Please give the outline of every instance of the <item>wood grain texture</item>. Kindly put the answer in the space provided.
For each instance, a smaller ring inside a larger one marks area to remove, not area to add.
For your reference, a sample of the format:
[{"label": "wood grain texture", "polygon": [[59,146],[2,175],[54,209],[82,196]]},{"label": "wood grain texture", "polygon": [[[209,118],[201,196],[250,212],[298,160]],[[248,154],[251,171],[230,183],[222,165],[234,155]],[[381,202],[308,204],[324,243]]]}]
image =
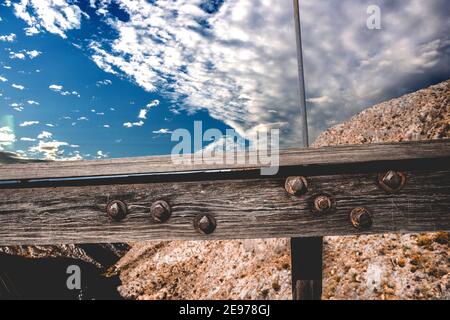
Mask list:
[{"label": "wood grain texture", "polygon": [[[304,197],[289,196],[284,189],[284,179],[275,178],[260,180],[237,180],[93,186],[75,187],[9,189],[0,190],[0,245],[31,244],[126,242],[162,239],[170,240],[179,239],[200,240],[311,236],[434,231],[439,230],[450,231],[450,170],[406,172],[407,180],[406,186],[399,194],[388,195],[376,183],[376,173],[308,177],[309,191]],[[356,229],[349,223],[349,214],[352,209],[361,206],[371,211],[373,216],[373,226],[364,232]],[[149,209],[152,202],[161,199],[168,201],[173,211],[169,221],[163,224],[156,223],[150,218]],[[105,206],[111,200],[122,200],[128,204],[130,212],[126,219],[120,222],[110,221],[105,212]],[[324,214],[312,213],[311,201],[317,194],[329,194],[336,202],[336,212]],[[212,214],[217,221],[217,229],[210,235],[201,234],[193,228],[193,219],[200,213]]]},{"label": "wood grain texture", "polygon": [[[170,156],[129,158],[82,161],[53,162],[0,165],[0,180],[21,180],[55,178],[115,175],[170,173],[197,171],[220,170],[237,171],[243,174],[247,171],[258,169],[262,166],[248,163],[249,153],[239,153],[234,164],[209,164],[205,163],[195,164],[173,164]],[[314,149],[296,149],[282,150],[279,157],[280,167],[297,167],[297,169],[312,172],[314,168],[319,168],[316,174],[334,172],[326,169],[334,167],[345,166],[349,167],[357,165],[379,162],[387,163],[420,160],[426,164],[426,159],[450,159],[450,140],[436,140],[434,141],[410,142],[387,144],[376,144],[343,146]],[[186,155],[185,159],[192,159],[192,155]]]}]

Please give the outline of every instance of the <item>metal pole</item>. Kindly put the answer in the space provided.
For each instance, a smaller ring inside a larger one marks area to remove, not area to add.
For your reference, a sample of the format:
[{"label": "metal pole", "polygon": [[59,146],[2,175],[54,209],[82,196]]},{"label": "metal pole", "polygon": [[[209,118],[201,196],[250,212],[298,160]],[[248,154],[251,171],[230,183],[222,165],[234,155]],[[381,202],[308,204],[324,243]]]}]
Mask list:
[{"label": "metal pole", "polygon": [[[320,300],[322,291],[322,275],[323,261],[322,257],[323,251],[323,237],[310,237],[308,238],[291,238],[291,262],[292,284],[292,295],[294,300]],[[303,147],[309,147],[306,105],[306,99],[304,74],[300,15],[299,0],[293,0],[297,50],[299,82],[300,106],[300,111],[302,119],[301,142]]]},{"label": "metal pole", "polygon": [[300,114],[302,119],[301,138],[301,147],[309,147],[308,127],[307,122],[306,100],[305,83],[304,77],[303,58],[302,42],[301,29],[300,19],[299,0],[293,0],[294,10],[295,29],[296,37],[297,54],[298,62],[299,89],[300,101]]}]

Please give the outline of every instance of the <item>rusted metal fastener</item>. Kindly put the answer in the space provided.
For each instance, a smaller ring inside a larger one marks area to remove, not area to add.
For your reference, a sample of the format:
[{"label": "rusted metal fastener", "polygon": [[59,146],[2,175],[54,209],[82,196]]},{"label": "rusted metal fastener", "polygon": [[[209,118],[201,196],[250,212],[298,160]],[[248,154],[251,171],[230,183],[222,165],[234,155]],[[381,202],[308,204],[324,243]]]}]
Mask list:
[{"label": "rusted metal fastener", "polygon": [[332,210],[333,208],[333,203],[331,198],[325,195],[320,195],[315,198],[313,202],[314,210],[315,211],[319,213],[326,213]]},{"label": "rusted metal fastener", "polygon": [[288,177],[286,180],[285,185],[285,189],[289,194],[298,196],[306,194],[308,190],[308,186],[307,181],[305,177],[298,176],[296,177]]},{"label": "rusted metal fastener", "polygon": [[370,228],[372,225],[372,218],[370,213],[367,209],[360,207],[352,210],[350,214],[350,218],[352,225],[356,228],[361,230]]},{"label": "rusted metal fastener", "polygon": [[215,219],[212,215],[208,214],[202,214],[197,216],[194,220],[194,227],[201,232],[205,234],[211,234],[216,228],[217,224]]},{"label": "rusted metal fastener", "polygon": [[405,174],[391,170],[387,172],[382,174],[378,175],[378,180],[379,184],[383,190],[384,190],[388,193],[395,193],[401,190],[404,186],[406,182],[406,178]]},{"label": "rusted metal fastener", "polygon": [[164,222],[168,221],[171,215],[171,209],[169,205],[166,201],[160,200],[158,200],[151,205],[150,212],[154,220],[158,222]]},{"label": "rusted metal fastener", "polygon": [[118,221],[123,220],[126,216],[128,212],[127,206],[123,201],[117,200],[113,200],[107,204],[106,211],[108,216],[112,219],[116,221]]}]

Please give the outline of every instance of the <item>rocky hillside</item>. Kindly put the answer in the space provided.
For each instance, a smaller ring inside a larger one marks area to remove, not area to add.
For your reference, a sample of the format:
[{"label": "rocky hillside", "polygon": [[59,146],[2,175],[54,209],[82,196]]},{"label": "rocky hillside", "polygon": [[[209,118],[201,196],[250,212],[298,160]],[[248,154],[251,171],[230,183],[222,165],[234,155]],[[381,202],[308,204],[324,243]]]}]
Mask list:
[{"label": "rocky hillside", "polygon": [[[123,297],[133,299],[291,299],[289,239],[284,239],[268,240],[219,241],[211,242],[154,242],[133,244],[131,250],[117,263],[116,269],[122,281],[119,291]],[[418,235],[387,235],[356,237],[325,237],[324,256],[324,299],[450,299],[450,277],[449,242],[447,233]],[[412,140],[449,138],[450,124],[450,80],[406,96],[379,104],[360,113],[348,121],[321,134],[315,142],[314,147],[344,144],[355,144]]]}]

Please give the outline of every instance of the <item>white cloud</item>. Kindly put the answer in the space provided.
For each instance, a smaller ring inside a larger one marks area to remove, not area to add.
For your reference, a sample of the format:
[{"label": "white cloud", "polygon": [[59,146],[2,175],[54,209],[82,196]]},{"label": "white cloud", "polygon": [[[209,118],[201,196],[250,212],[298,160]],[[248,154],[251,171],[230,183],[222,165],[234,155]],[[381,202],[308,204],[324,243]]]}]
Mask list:
[{"label": "white cloud", "polygon": [[[119,35],[113,42],[91,42],[92,59],[107,72],[117,72],[125,74],[146,90],[151,91],[162,88],[175,93],[171,96],[181,109],[192,111],[206,108],[211,116],[224,122],[243,134],[249,134],[261,123],[289,123],[281,137],[283,145],[295,145],[299,143],[300,122],[298,112],[298,78],[292,15],[292,0],[266,0],[255,6],[253,1],[225,1],[217,13],[209,15],[195,7],[198,1],[158,1],[157,6],[147,1],[120,2],[132,19],[125,22],[116,19],[110,23]],[[312,138],[325,129],[330,119],[341,121],[377,102],[402,94],[401,88],[413,88],[427,85],[430,78],[445,79],[450,73],[449,54],[450,26],[448,0],[434,0],[431,6],[421,0],[408,0],[384,2],[376,1],[382,8],[383,30],[379,32],[370,31],[366,27],[368,1],[337,1],[330,4],[312,0],[301,1],[307,91],[310,103],[309,123]],[[198,20],[207,21],[209,27],[205,35],[198,32]],[[276,114],[267,111],[276,110]]]},{"label": "white cloud", "polygon": [[49,86],[49,88],[50,90],[59,92],[60,91],[64,88],[62,87],[64,86],[60,85],[53,84]]},{"label": "white cloud", "polygon": [[50,127],[55,127],[55,125],[50,123],[46,123],[45,126]]},{"label": "white cloud", "polygon": [[209,144],[201,150],[197,151],[197,153],[210,154],[215,153],[213,154],[218,154],[226,152],[237,151],[245,151],[245,141],[242,139],[235,139],[237,137],[224,135],[218,139]]},{"label": "white cloud", "polygon": [[12,84],[11,86],[16,89],[20,90],[24,90],[26,88],[22,85],[16,84]]},{"label": "white cloud", "polygon": [[155,134],[171,134],[172,132],[171,130],[164,128],[162,128],[160,129],[152,132]]},{"label": "white cloud", "polygon": [[141,109],[138,116],[139,119],[147,119],[146,117],[148,110],[146,109]]},{"label": "white cloud", "polygon": [[[256,7],[252,1],[226,1],[217,12],[210,14],[200,8],[200,1],[184,0],[176,2],[168,1],[158,1],[157,5],[146,1],[138,1],[132,2],[120,1],[121,6],[131,17],[129,21],[107,20],[119,36],[112,41],[91,41],[92,60],[106,72],[124,74],[147,91],[160,90],[177,105],[173,112],[184,109],[191,113],[205,108],[211,116],[224,122],[244,134],[261,123],[276,123],[290,121],[294,132],[300,120],[286,110],[298,110],[298,82],[295,37],[291,0],[268,0],[261,3]],[[147,107],[139,110],[138,119],[146,120],[148,113]],[[203,21],[210,27],[201,34],[198,21]],[[270,108],[284,109],[276,114],[266,112]],[[133,123],[126,123],[130,128]]]},{"label": "white cloud", "polygon": [[147,119],[147,113],[154,107],[158,106],[160,103],[160,101],[156,99],[149,103],[142,109],[140,111],[138,115],[138,119]]},{"label": "white cloud", "polygon": [[76,91],[66,91],[68,90],[63,91],[64,87],[62,85],[52,84],[53,85],[49,85],[49,89],[60,94],[64,96],[73,95],[79,97],[80,97],[80,94]]},{"label": "white cloud", "polygon": [[82,12],[78,6],[70,4],[62,0],[21,0],[20,2],[14,4],[14,11],[15,15],[25,21],[29,27],[25,30],[27,35],[31,36],[38,33],[43,30],[60,36],[63,38],[67,38],[65,32],[69,30],[81,28],[80,27],[82,16]]},{"label": "white cloud", "polygon": [[110,125],[108,124],[103,125],[104,128],[110,128]]},{"label": "white cloud", "polygon": [[89,121],[89,119],[87,117],[83,116],[81,117],[80,117],[76,120],[81,121]]},{"label": "white cloud", "polygon": [[67,91],[61,91],[61,93],[60,91],[61,95],[66,96],[70,95],[74,95],[79,97],[80,96],[78,92],[76,91],[71,91],[73,92]]},{"label": "white cloud", "polygon": [[16,39],[16,35],[13,33],[8,34],[10,35],[1,35],[0,37],[0,41],[7,42],[12,42]]},{"label": "white cloud", "polygon": [[39,124],[39,121],[27,121],[20,123],[19,127],[20,126],[21,127],[25,127]]},{"label": "white cloud", "polygon": [[9,54],[10,59],[14,59],[25,60],[27,56],[29,59],[33,59],[37,57],[42,54],[42,52],[35,50],[26,51],[28,50],[23,50],[19,52],[15,52],[11,51]]},{"label": "white cloud", "polygon": [[37,137],[39,139],[48,139],[52,138],[53,134],[52,136],[52,133],[46,131],[42,131]]},{"label": "white cloud", "polygon": [[70,145],[66,142],[55,141],[43,141],[41,139],[37,145],[29,148],[29,152],[34,153],[40,153],[44,154],[45,158],[51,160],[56,160],[63,155],[62,151],[60,149],[61,147]]},{"label": "white cloud", "polygon": [[101,80],[96,82],[96,86],[101,87],[99,86],[104,86],[111,85],[112,83],[112,81],[108,79],[104,79],[106,80]]},{"label": "white cloud", "polygon": [[34,142],[37,140],[33,138],[23,137],[19,139],[22,141],[27,142]]},{"label": "white cloud", "polygon": [[26,36],[32,36],[39,33],[40,32],[39,29],[33,26],[34,27],[28,27],[24,28],[24,33],[25,31]]},{"label": "white cloud", "polygon": [[147,110],[148,109],[150,109],[159,105],[160,103],[160,101],[156,99],[154,100],[153,100],[149,103],[146,105]]},{"label": "white cloud", "polygon": [[3,149],[3,147],[12,145],[16,140],[15,134],[14,133],[12,129],[8,127],[0,127],[0,147],[2,151]]},{"label": "white cloud", "polygon": [[83,160],[83,156],[77,151],[74,152],[69,154],[71,156],[62,158],[55,160],[62,161],[76,161]]},{"label": "white cloud", "polygon": [[24,60],[26,57],[24,53],[20,52],[18,53],[14,52],[10,52],[9,56],[11,60],[12,59],[17,59]]},{"label": "white cloud", "polygon": [[320,97],[312,98],[308,98],[306,101],[309,103],[313,104],[317,104],[332,103],[333,101],[330,97],[326,96],[322,96]]},{"label": "white cloud", "polygon": [[108,156],[108,154],[106,154],[102,151],[100,150],[95,154],[97,154],[96,158],[98,159],[107,158]]},{"label": "white cloud", "polygon": [[0,76],[0,82],[7,82],[8,80],[8,79],[2,76]]},{"label": "white cloud", "polygon": [[36,106],[40,105],[40,103],[33,100],[29,100],[26,102],[30,105],[36,105]]},{"label": "white cloud", "polygon": [[[378,0],[374,2],[362,1],[337,1],[327,6],[318,1],[304,0],[302,4],[303,43],[307,92],[309,97],[329,97],[330,99],[321,103],[311,103],[308,122],[311,136],[316,136],[332,123],[339,123],[365,108],[377,103],[429,85],[447,78],[450,73],[449,55],[450,37],[448,31],[450,27],[448,0],[433,0],[431,6],[420,0],[397,0],[385,2]],[[382,30],[367,30],[366,25],[366,11],[368,4],[376,4],[380,6],[382,14]],[[427,25],[422,29],[417,26]]]},{"label": "white cloud", "polygon": [[144,122],[143,121],[139,121],[137,122],[132,122],[134,123],[128,122],[123,124],[124,127],[131,128],[137,126],[135,127],[140,127],[144,125]]},{"label": "white cloud", "polygon": [[28,58],[33,59],[42,54],[42,52],[36,50],[32,50],[30,51],[26,51],[26,54],[30,57]]}]

